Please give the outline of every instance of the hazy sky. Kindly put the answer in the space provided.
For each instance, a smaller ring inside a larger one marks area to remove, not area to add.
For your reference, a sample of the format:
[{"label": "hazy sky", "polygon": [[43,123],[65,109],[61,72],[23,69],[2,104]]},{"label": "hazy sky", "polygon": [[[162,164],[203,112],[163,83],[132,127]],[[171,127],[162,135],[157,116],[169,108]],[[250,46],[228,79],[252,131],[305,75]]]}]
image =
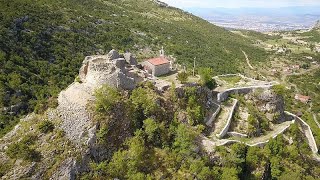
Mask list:
[{"label": "hazy sky", "polygon": [[168,3],[169,5],[181,8],[198,7],[212,8],[219,7],[231,8],[246,7],[277,7],[298,6],[320,6],[320,0],[159,0]]}]

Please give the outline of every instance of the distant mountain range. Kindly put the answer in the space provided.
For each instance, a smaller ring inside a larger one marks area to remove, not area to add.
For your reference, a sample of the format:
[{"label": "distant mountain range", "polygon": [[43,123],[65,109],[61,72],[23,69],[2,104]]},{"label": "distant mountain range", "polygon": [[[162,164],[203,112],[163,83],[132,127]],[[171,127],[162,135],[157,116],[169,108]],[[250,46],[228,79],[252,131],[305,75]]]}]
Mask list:
[{"label": "distant mountain range", "polygon": [[316,21],[320,19],[320,6],[312,7],[307,6],[305,7],[290,7],[268,8],[190,8],[184,9],[211,22],[217,25],[222,26],[227,28],[244,29],[260,31],[269,31],[288,30],[303,29],[307,29],[313,26]]}]

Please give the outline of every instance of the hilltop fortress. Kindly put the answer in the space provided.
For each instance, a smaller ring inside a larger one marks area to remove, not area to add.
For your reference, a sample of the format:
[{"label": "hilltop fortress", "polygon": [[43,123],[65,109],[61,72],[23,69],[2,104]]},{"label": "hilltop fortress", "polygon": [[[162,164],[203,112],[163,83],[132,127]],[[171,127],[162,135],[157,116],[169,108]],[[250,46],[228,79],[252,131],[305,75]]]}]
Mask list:
[{"label": "hilltop fortress", "polygon": [[[215,152],[216,147],[229,145],[235,143],[244,143],[249,146],[256,146],[261,147],[266,145],[269,140],[285,133],[293,123],[298,124],[313,154],[315,160],[320,161],[318,153],[318,148],[311,129],[307,123],[295,115],[285,111],[283,99],[275,94],[271,88],[277,83],[256,80],[237,74],[234,75],[225,75],[213,77],[221,85],[214,90],[210,90],[195,83],[177,84],[175,91],[178,97],[183,98],[187,95],[184,91],[186,87],[195,87],[198,94],[205,95],[201,101],[204,105],[207,112],[204,122],[208,131],[201,134],[199,138],[198,146],[203,149],[206,153],[211,154]],[[99,129],[99,123],[93,121],[93,116],[92,112],[89,108],[95,99],[95,90],[105,85],[129,91],[135,89],[138,83],[144,81],[151,81],[158,89],[159,95],[168,89],[163,87],[170,87],[171,81],[155,78],[150,78],[150,74],[142,67],[138,65],[137,61],[132,54],[128,53],[121,55],[117,51],[113,50],[106,55],[98,55],[85,57],[79,72],[79,76],[75,81],[59,94],[57,108],[48,110],[47,114],[44,118],[56,123],[58,129],[63,131],[65,140],[60,143],[65,143],[69,142],[73,149],[68,151],[67,153],[50,176],[50,179],[75,179],[76,175],[87,170],[89,164],[91,159],[97,159],[101,156],[108,154],[108,149],[101,149],[97,143],[97,136]],[[256,108],[265,114],[267,121],[275,120],[277,122],[264,134],[259,132],[259,136],[253,137],[246,133],[249,113],[248,108],[241,104],[240,94],[244,101],[249,101],[254,102]],[[33,172],[33,165],[28,166],[21,168],[17,163],[7,175],[7,177],[23,177],[26,172]],[[19,131],[26,127],[26,131],[35,131],[36,127],[23,126],[17,125],[13,131],[9,133],[1,140],[5,142],[0,150],[12,142],[12,137]],[[224,86],[222,83],[228,81],[222,77],[232,77],[237,76],[242,80],[229,86]],[[120,127],[121,136],[126,137],[127,128],[126,124]],[[34,114],[25,118],[22,122],[32,121]],[[47,169],[43,168],[41,172],[33,176],[34,179],[40,179],[36,178]],[[46,154],[44,162],[54,156]],[[184,117],[182,113],[179,117],[182,124]],[[39,140],[40,143],[46,144],[48,140]],[[13,170],[19,168],[23,170],[17,173]],[[236,112],[239,118],[235,120]],[[50,140],[54,140],[56,136],[53,136]],[[48,152],[55,151],[48,148]],[[119,118],[120,122],[126,120]]]},{"label": "hilltop fortress", "polygon": [[136,61],[132,60],[133,59],[132,55],[126,54],[126,59],[122,56],[120,56],[118,52],[113,50],[106,55],[90,56],[86,57],[82,64],[79,74],[80,80],[85,83],[92,84],[90,85],[97,86],[107,84],[111,86],[128,90],[135,88],[136,81],[134,77],[130,77],[129,71],[127,68],[127,64],[132,65],[136,65]]}]

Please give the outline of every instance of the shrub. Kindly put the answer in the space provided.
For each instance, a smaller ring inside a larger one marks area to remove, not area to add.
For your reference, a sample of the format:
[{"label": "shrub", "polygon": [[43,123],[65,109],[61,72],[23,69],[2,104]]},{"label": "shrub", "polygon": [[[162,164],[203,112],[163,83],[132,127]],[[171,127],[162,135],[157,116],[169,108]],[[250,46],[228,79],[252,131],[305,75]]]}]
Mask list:
[{"label": "shrub", "polygon": [[285,94],[285,90],[286,91],[284,86],[282,85],[276,85],[272,87],[272,90],[278,95],[284,96],[283,95]]},{"label": "shrub", "polygon": [[82,82],[79,76],[78,75],[75,79],[75,82],[82,83]]},{"label": "shrub", "polygon": [[201,68],[200,70],[199,68],[200,81],[201,85],[206,86],[210,89],[213,89],[216,85],[215,79],[214,81],[212,78],[213,72],[212,68]]},{"label": "shrub", "polygon": [[37,162],[40,161],[41,157],[41,153],[30,147],[34,142],[35,138],[35,136],[31,136],[27,135],[29,136],[24,137],[20,142],[14,143],[8,146],[8,148],[6,151],[6,155],[11,158],[14,159],[18,159],[16,158],[22,159],[28,161],[33,161]]},{"label": "shrub", "polygon": [[51,121],[45,120],[46,121],[42,121],[38,126],[39,131],[42,133],[46,133],[51,132],[54,130],[54,125]]},{"label": "shrub", "polygon": [[102,88],[98,89],[95,93],[96,100],[95,103],[95,110],[100,113],[106,113],[113,109],[117,103],[121,100],[121,93],[115,88],[107,86],[103,86]]},{"label": "shrub", "polygon": [[188,74],[185,72],[180,72],[182,73],[178,73],[177,78],[182,84],[186,83],[188,80]]},{"label": "shrub", "polygon": [[9,169],[9,166],[5,164],[1,163],[0,164],[0,177],[4,176]]}]

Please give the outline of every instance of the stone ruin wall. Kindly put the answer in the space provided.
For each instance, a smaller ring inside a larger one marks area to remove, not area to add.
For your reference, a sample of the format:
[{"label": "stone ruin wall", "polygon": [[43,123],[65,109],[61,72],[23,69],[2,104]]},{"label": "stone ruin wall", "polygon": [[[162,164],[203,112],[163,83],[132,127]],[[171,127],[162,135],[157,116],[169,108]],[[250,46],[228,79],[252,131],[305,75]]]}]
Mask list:
[{"label": "stone ruin wall", "polygon": [[260,86],[243,87],[229,89],[223,92],[220,93],[219,92],[217,96],[217,100],[218,102],[222,102],[226,101],[231,94],[247,94],[257,89],[269,89],[273,87],[273,85],[262,85]]},{"label": "stone ruin wall", "polygon": [[311,129],[309,125],[303,120],[299,117],[289,112],[285,112],[285,113],[293,118],[294,118],[295,122],[302,128],[303,132],[305,135],[307,139],[309,146],[314,154],[318,154],[318,147],[317,145]]}]

